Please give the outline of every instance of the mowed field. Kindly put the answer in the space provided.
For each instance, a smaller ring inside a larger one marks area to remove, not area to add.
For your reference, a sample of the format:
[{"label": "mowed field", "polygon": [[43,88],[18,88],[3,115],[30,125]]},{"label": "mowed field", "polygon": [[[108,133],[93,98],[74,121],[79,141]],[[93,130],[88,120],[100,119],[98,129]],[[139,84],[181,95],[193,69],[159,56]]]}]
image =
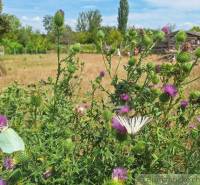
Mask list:
[{"label": "mowed field", "polygon": [[[41,80],[45,80],[49,77],[55,77],[57,64],[56,54],[52,53],[53,54],[37,55],[24,55],[8,56],[0,57],[0,66],[4,69],[6,73],[0,73],[0,88],[1,90],[13,83],[15,81],[22,85],[29,85],[37,82]],[[103,60],[102,56],[98,54],[80,54],[79,59],[85,63],[84,71],[83,72],[82,91],[89,90],[90,88],[90,81],[94,79],[98,75],[100,71],[105,69],[104,67]],[[151,55],[145,60],[150,62],[159,63],[168,62],[163,60],[162,61],[162,56],[155,55]],[[192,90],[200,90],[200,79],[190,85],[186,90],[188,93]],[[119,70],[120,76],[124,76],[123,65],[127,64],[128,58],[124,57],[121,61],[121,66],[120,64]],[[200,61],[199,65],[195,67],[195,69],[192,74],[191,79],[192,79],[200,75]],[[119,57],[113,57],[114,68],[116,67],[119,59]],[[106,76],[103,82],[105,86],[109,86],[110,82]],[[66,55],[62,55],[63,59]]]}]

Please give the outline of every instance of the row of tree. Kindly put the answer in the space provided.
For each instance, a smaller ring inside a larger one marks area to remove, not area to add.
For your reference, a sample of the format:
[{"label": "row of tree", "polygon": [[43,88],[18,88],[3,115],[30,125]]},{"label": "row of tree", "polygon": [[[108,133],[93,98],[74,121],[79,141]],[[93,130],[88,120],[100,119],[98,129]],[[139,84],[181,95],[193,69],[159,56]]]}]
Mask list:
[{"label": "row of tree", "polygon": [[20,21],[16,16],[8,14],[2,13],[3,6],[2,1],[3,0],[0,0],[0,45],[3,45],[7,54],[11,54],[32,53],[45,53],[49,49],[51,45],[46,36],[46,35],[42,34],[38,31],[34,31],[33,32],[32,27],[28,26],[26,27],[22,26],[21,22]]}]

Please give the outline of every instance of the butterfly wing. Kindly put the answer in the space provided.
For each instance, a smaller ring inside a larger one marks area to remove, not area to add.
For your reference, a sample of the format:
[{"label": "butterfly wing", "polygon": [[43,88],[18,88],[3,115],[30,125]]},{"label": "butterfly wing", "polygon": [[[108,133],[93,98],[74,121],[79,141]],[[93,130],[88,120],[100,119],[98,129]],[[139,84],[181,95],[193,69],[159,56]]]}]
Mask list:
[{"label": "butterfly wing", "polygon": [[121,125],[125,127],[128,133],[131,134],[131,125],[129,123],[129,119],[126,117],[124,117],[117,115],[116,118],[120,123]]},{"label": "butterfly wing", "polygon": [[135,135],[138,131],[140,131],[143,126],[150,122],[150,118],[148,117],[144,117],[138,116],[140,117],[133,117],[130,122],[131,128],[131,134]]},{"label": "butterfly wing", "polygon": [[13,129],[9,128],[4,131],[0,133],[0,148],[4,153],[8,153],[8,154],[18,151],[24,151],[25,148],[24,143],[22,139]]}]

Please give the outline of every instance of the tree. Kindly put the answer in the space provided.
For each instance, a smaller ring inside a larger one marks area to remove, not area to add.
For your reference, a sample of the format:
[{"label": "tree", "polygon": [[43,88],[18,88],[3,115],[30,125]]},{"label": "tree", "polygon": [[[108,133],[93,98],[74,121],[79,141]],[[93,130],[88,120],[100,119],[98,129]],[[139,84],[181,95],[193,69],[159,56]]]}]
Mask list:
[{"label": "tree", "polygon": [[47,32],[48,33],[50,33],[53,29],[53,16],[47,15],[45,17],[44,15],[43,22],[43,26]]},{"label": "tree", "polygon": [[2,14],[3,7],[3,3],[2,0],[0,0],[0,14]]},{"label": "tree", "polygon": [[118,10],[118,28],[122,33],[126,33],[125,32],[127,28],[128,19],[129,11],[129,7],[128,0],[120,0],[120,6]]},{"label": "tree", "polygon": [[196,32],[200,32],[200,27],[199,26],[195,26],[189,31]]},{"label": "tree", "polygon": [[85,12],[81,12],[79,15],[77,22],[77,26],[76,27],[77,31],[82,32],[86,32],[88,28],[88,24],[87,13]]},{"label": "tree", "polygon": [[88,31],[89,32],[94,32],[100,28],[101,26],[102,20],[102,16],[99,10],[90,10],[86,12],[81,12],[79,15],[77,22],[77,31],[84,32]]}]

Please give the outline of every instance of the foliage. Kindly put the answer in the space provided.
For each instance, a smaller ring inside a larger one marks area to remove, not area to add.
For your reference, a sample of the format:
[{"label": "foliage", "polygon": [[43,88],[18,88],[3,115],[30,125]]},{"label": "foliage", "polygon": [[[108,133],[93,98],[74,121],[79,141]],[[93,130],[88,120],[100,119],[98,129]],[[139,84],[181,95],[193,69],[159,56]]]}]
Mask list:
[{"label": "foliage", "polygon": [[127,28],[128,19],[129,11],[129,7],[128,0],[120,0],[120,6],[118,10],[118,28],[122,33],[126,33],[125,32]]},{"label": "foliage", "polygon": [[200,32],[200,27],[199,26],[195,26],[189,31],[196,32]]},{"label": "foliage", "polygon": [[90,32],[92,33],[96,31],[101,27],[102,17],[102,16],[99,10],[90,10],[86,12],[81,12],[79,15],[77,22],[77,31],[82,32]]},{"label": "foliage", "polygon": [[[113,41],[118,36],[118,32],[114,33],[111,47],[105,47],[108,41],[106,35],[102,30],[98,31],[96,38],[96,43],[103,56],[106,71],[101,71],[91,83],[91,88],[81,101],[79,91],[83,77],[83,63],[79,62],[78,54],[81,50],[81,44],[74,44],[70,46],[66,56],[61,58],[60,46],[63,26],[63,22],[54,18],[57,43],[57,73],[55,79],[49,78],[45,84],[40,84],[29,87],[21,87],[16,84],[3,91],[0,95],[0,113],[7,116],[11,125],[25,141],[26,151],[7,155],[0,153],[0,160],[11,162],[9,166],[4,163],[0,163],[1,178],[12,184],[44,185],[48,184],[57,185],[63,185],[67,184],[74,185],[80,184],[84,185],[121,184],[133,185],[136,174],[170,174],[175,173],[196,174],[200,173],[200,153],[199,149],[200,143],[200,126],[196,119],[200,112],[200,91],[191,91],[188,98],[183,91],[191,83],[200,78],[188,81],[193,69],[199,62],[199,48],[194,54],[181,49],[186,38],[184,32],[180,31],[176,37],[177,45],[176,62],[157,65],[149,61],[144,62],[156,43],[164,39],[164,32],[138,31],[131,29],[125,35],[125,48],[130,52],[130,56],[124,64],[124,74],[122,78],[118,70],[122,57],[118,57],[119,61],[113,60],[113,56],[118,46]],[[130,118],[149,117],[152,121],[134,134],[128,133],[126,127],[119,123],[118,127],[122,127],[124,132],[120,133],[113,125],[113,119],[116,115]],[[104,75],[112,87],[112,91],[103,86]],[[139,56],[134,56],[133,49],[141,48]],[[105,93],[105,97],[99,100],[99,92]]]}]

